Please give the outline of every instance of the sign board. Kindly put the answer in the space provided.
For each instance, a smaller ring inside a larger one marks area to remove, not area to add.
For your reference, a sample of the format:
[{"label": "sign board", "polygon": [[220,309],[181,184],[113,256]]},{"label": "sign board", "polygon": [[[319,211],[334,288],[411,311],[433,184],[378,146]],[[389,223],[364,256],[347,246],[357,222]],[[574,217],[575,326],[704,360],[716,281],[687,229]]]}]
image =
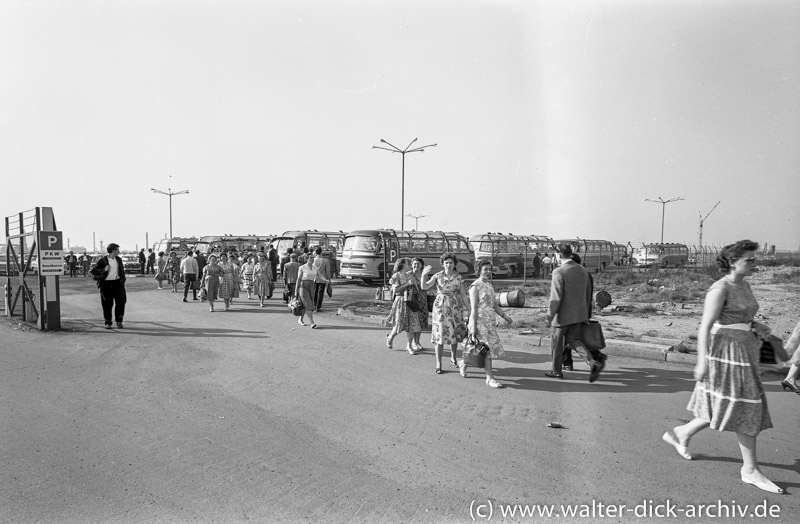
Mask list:
[{"label": "sign board", "polygon": [[63,253],[63,236],[61,231],[40,231],[38,240],[39,254],[39,267],[38,271],[41,276],[59,276],[63,275],[64,254]]}]

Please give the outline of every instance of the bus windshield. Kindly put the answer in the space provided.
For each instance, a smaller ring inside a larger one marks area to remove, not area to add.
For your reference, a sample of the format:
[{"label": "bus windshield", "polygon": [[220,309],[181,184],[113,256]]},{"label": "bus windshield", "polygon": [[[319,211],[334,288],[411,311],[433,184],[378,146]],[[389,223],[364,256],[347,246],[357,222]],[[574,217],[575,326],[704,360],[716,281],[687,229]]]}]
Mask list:
[{"label": "bus windshield", "polygon": [[365,236],[358,235],[346,237],[344,244],[344,251],[358,251],[374,253],[377,252],[380,245],[378,237],[374,236]]}]

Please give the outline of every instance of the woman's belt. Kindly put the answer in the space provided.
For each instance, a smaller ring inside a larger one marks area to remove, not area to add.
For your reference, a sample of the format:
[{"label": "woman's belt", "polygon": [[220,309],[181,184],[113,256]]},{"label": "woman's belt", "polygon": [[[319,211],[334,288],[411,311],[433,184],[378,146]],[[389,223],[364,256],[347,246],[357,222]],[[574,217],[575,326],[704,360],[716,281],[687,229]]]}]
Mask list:
[{"label": "woman's belt", "polygon": [[711,334],[715,334],[721,329],[730,329],[744,331],[751,331],[751,323],[744,323],[722,324],[718,323],[720,322],[715,322],[712,327],[710,331]]}]

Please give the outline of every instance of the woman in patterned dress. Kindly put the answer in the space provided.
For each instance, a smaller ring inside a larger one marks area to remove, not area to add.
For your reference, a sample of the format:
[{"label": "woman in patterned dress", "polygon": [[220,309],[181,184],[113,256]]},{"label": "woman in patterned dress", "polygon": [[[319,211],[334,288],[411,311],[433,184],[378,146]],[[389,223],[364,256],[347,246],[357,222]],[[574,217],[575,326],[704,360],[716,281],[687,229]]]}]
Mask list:
[{"label": "woman in patterned dress", "polygon": [[468,301],[463,285],[463,280],[456,270],[457,258],[453,253],[445,253],[439,258],[444,269],[427,279],[432,267],[427,265],[421,272],[423,290],[435,285],[437,289],[437,295],[433,307],[431,341],[435,345],[436,363],[435,370],[436,374],[442,374],[441,361],[444,345],[449,345],[451,349],[451,362],[455,367],[459,367],[456,355],[457,345],[460,341],[457,332],[457,327],[463,324],[463,310]]},{"label": "woman in patterned dress", "polygon": [[[399,259],[394,263],[393,273],[390,282],[395,297],[392,306],[389,318],[394,325],[392,330],[387,336],[386,346],[392,348],[393,339],[401,332],[405,331],[407,335],[406,351],[412,355],[416,354],[415,349],[415,333],[418,338],[422,328],[419,312],[419,302],[418,295],[420,291],[418,281],[412,270],[408,272],[409,259]],[[425,316],[427,317],[427,310]]]},{"label": "woman in patterned dress", "polygon": [[[504,356],[503,346],[497,333],[496,326],[496,315],[502,317],[510,326],[512,319],[504,313],[496,302],[494,290],[491,284],[492,272],[492,263],[488,260],[483,260],[477,263],[476,274],[479,278],[470,286],[469,293],[471,308],[468,326],[469,333],[488,345],[490,350],[485,360],[486,385],[495,388],[503,388],[502,384],[495,379],[492,368],[492,359]],[[462,376],[466,377],[467,365],[462,363],[460,370]]]},{"label": "woman in patterned dress", "polygon": [[419,257],[412,258],[410,275],[414,280],[414,285],[412,289],[412,298],[416,305],[417,312],[413,312],[412,306],[412,313],[418,317],[419,327],[419,331],[413,331],[413,336],[412,349],[417,352],[423,349],[420,342],[421,332],[429,328],[429,320],[428,322],[429,312],[427,306],[427,294],[422,288],[422,271],[425,266],[424,260]]},{"label": "woman in patterned dress", "polygon": [[768,327],[753,320],[759,306],[745,278],[753,273],[758,243],[747,240],[724,247],[717,259],[717,265],[727,272],[726,276],[714,283],[707,294],[697,340],[697,362],[693,374],[697,382],[687,408],[696,418],[667,432],[661,437],[685,459],[693,458],[687,449],[690,439],[701,430],[708,427],[722,431],[736,432],[743,461],[741,481],[773,493],[783,493],[783,490],[766,478],[759,468],[756,455],[756,438],[761,431],[773,427],[759,373],[759,360],[762,341],[770,333]]},{"label": "woman in patterned dress", "polygon": [[264,253],[260,252],[258,255],[258,261],[254,267],[254,289],[256,294],[259,298],[260,307],[264,307],[264,302],[265,298],[270,298],[271,295],[272,279],[271,265],[268,261]]},{"label": "woman in patterned dress", "polygon": [[229,260],[227,254],[223,253],[220,256],[220,265],[222,272],[219,290],[219,297],[223,300],[225,305],[224,310],[227,311],[230,309],[231,298],[233,298],[234,288],[238,289],[238,278],[235,264]]},{"label": "woman in patterned dress", "polygon": [[175,251],[171,251],[167,263],[167,273],[169,281],[173,287],[171,292],[175,293],[178,292],[178,285],[181,281],[182,273],[180,266],[180,261]]},{"label": "woman in patterned dress", "polygon": [[251,299],[253,291],[255,263],[252,255],[248,257],[246,263],[242,266],[241,270],[242,280],[242,287],[246,290],[248,299]]},{"label": "woman in patterned dress", "polygon": [[317,328],[313,315],[313,310],[315,306],[314,298],[315,282],[317,274],[317,267],[314,265],[315,253],[310,250],[306,256],[306,263],[302,265],[298,268],[298,272],[297,281],[295,289],[295,296],[299,298],[304,306],[303,312],[298,319],[298,323],[302,326],[306,325],[303,321],[307,315],[313,329]]},{"label": "woman in patterned dress", "polygon": [[211,254],[208,259],[208,264],[204,267],[202,280],[202,284],[206,292],[207,299],[210,305],[210,311],[214,312],[214,302],[218,297],[220,285],[220,279],[223,273],[222,269],[218,262],[217,255]]}]

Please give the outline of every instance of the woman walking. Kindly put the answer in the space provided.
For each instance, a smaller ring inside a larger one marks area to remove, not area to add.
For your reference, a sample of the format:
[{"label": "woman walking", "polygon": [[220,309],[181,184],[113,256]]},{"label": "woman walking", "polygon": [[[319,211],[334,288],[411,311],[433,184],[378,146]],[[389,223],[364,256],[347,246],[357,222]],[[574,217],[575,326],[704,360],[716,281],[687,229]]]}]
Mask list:
[{"label": "woman walking", "polygon": [[[512,319],[501,310],[495,299],[494,289],[491,284],[492,272],[492,263],[488,260],[482,260],[477,263],[476,274],[479,278],[470,286],[469,293],[471,308],[468,327],[469,333],[488,345],[490,352],[486,356],[485,361],[486,385],[495,388],[500,388],[504,387],[494,377],[492,367],[492,359],[504,355],[503,346],[496,330],[496,316],[502,317],[510,326]],[[462,376],[466,377],[466,363],[460,367]]]},{"label": "woman walking", "polygon": [[227,311],[230,309],[231,299],[234,295],[234,289],[238,289],[238,278],[235,264],[229,260],[227,254],[223,253],[220,256],[220,265],[222,272],[219,290],[219,297],[224,301],[224,310]]},{"label": "woman walking", "polygon": [[204,271],[202,279],[203,285],[206,291],[207,299],[210,305],[210,311],[214,313],[214,303],[218,296],[220,285],[220,279],[223,274],[223,270],[218,263],[218,259],[216,255],[213,254],[208,257],[208,264],[204,267]]},{"label": "woman walking", "polygon": [[249,255],[246,262],[241,268],[242,282],[242,286],[247,293],[247,298],[251,300],[254,287],[254,273],[256,264],[252,255]]},{"label": "woman walking", "polygon": [[432,318],[432,333],[431,340],[435,347],[436,359],[435,374],[442,374],[441,361],[444,345],[449,345],[451,349],[451,362],[455,367],[459,367],[456,355],[457,348],[461,335],[459,327],[463,325],[463,310],[468,301],[463,285],[463,280],[456,270],[457,258],[451,253],[445,253],[439,258],[444,269],[426,280],[427,276],[431,270],[431,266],[426,266],[421,273],[423,290],[436,285],[437,295],[434,302]]},{"label": "woman walking", "polygon": [[[387,335],[386,342],[387,347],[391,349],[394,337],[405,330],[407,337],[406,351],[411,355],[415,355],[415,333],[418,338],[422,328],[419,312],[419,296],[421,292],[418,281],[412,271],[406,271],[409,259],[399,259],[394,263],[393,274],[390,281],[394,295],[394,299],[389,317],[393,325],[391,332]],[[427,321],[427,310],[425,316]]]},{"label": "woman walking", "polygon": [[163,251],[158,253],[157,266],[157,272],[155,276],[158,283],[158,288],[159,290],[163,289],[163,281],[169,279],[166,273],[167,264],[167,260]]},{"label": "woman walking", "polygon": [[170,292],[177,293],[178,291],[178,285],[181,281],[182,273],[180,266],[180,261],[175,251],[171,251],[167,263],[167,274],[173,290]]},{"label": "woman walking", "polygon": [[258,255],[258,262],[255,264],[253,273],[254,283],[254,290],[259,299],[260,307],[264,307],[264,300],[271,295],[271,288],[273,285],[272,278],[271,265],[268,261],[264,253],[261,251]]},{"label": "woman walking", "polygon": [[697,362],[693,373],[697,382],[687,407],[695,415],[693,420],[664,433],[663,440],[674,447],[683,458],[691,460],[692,456],[687,450],[691,437],[705,428],[736,432],[743,462],[740,473],[742,482],[754,485],[760,489],[774,493],[783,493],[783,489],[771,482],[760,470],[756,454],[756,439],[761,431],[773,427],[759,373],[760,346],[771,329],[753,320],[759,306],[745,278],[753,273],[758,244],[747,239],[724,247],[717,259],[717,265],[728,274],[713,284],[707,294],[697,340]]},{"label": "woman walking", "polygon": [[314,265],[315,254],[312,252],[308,252],[306,263],[300,266],[298,271],[297,283],[294,296],[299,297],[305,309],[298,320],[298,322],[301,326],[305,326],[303,320],[307,315],[313,329],[317,327],[313,317],[313,310],[315,306],[314,298],[315,282],[317,274],[317,269]]}]

